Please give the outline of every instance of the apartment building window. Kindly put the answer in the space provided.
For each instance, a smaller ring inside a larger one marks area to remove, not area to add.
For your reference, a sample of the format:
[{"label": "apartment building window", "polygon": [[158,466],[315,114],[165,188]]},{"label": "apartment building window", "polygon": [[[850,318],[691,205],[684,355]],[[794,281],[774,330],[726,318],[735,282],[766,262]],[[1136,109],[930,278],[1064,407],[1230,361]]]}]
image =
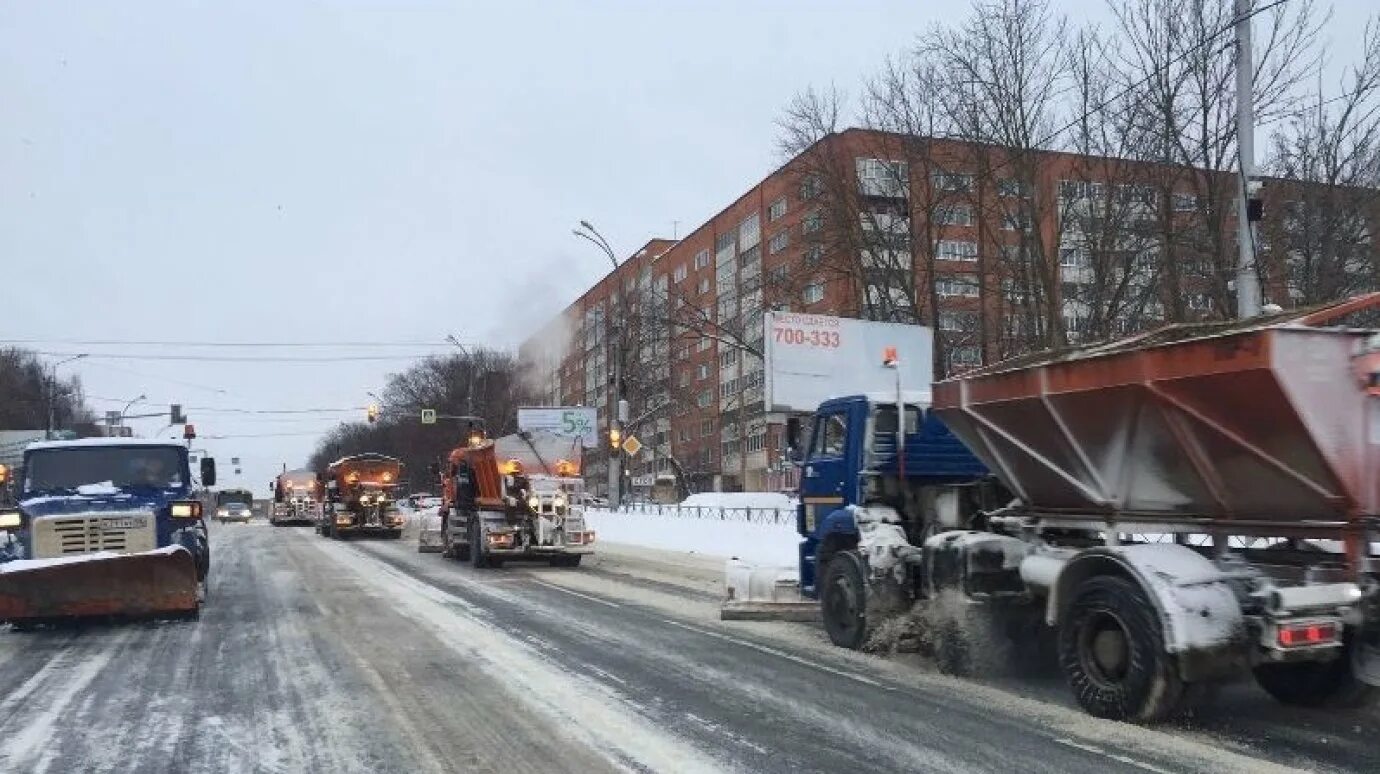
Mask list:
[{"label": "apartment building window", "polygon": [[720,363],[721,367],[726,368],[735,364],[738,358],[738,352],[734,349],[729,349],[720,354]]},{"label": "apartment building window", "polygon": [[817,174],[810,174],[805,176],[800,185],[799,196],[801,200],[809,200],[815,198],[822,190],[822,184]]},{"label": "apartment building window", "polygon": [[1028,196],[1028,189],[1024,182],[1018,179],[1012,178],[1002,178],[998,180],[998,194],[1002,197],[1023,197]]},{"label": "apartment building window", "polygon": [[969,226],[974,225],[974,217],[972,207],[965,205],[954,205],[952,206],[942,206],[935,209],[934,216],[934,221],[936,225]]},{"label": "apartment building window", "polygon": [[726,457],[736,455],[738,452],[740,441],[735,440],[722,443],[722,454]]},{"label": "apartment building window", "polygon": [[1197,210],[1197,198],[1195,194],[1181,193],[1174,193],[1172,196],[1172,207],[1175,212],[1191,212]]},{"label": "apartment building window", "polygon": [[768,210],[768,221],[773,222],[781,218],[787,213],[788,207],[787,199],[784,196],[777,199],[770,204]]},{"label": "apartment building window", "polygon": [[709,368],[708,364],[699,364],[697,367],[697,374],[696,376],[697,380],[702,380],[709,377]]},{"label": "apartment building window", "polygon": [[812,304],[823,300],[825,293],[823,284],[819,282],[814,282],[805,286],[802,292],[802,299],[805,304]]},{"label": "apartment building window", "polygon": [[956,192],[969,192],[972,188],[974,179],[972,175],[956,173],[935,173],[932,177],[932,185],[937,191]]},{"label": "apartment building window", "polygon": [[739,258],[742,266],[745,272],[752,267],[760,260],[761,255],[760,245],[754,245],[753,247],[742,252]]},{"label": "apartment building window", "polygon": [[674,268],[672,279],[673,282],[678,283],[684,280],[688,275],[688,269],[686,265],[682,264]]},{"label": "apartment building window", "polygon": [[738,230],[738,242],[740,251],[744,251],[755,246],[760,242],[761,234],[759,214],[755,212],[742,221]]},{"label": "apartment building window", "polygon": [[714,419],[702,419],[701,424],[700,433],[702,437],[708,437],[714,434]]},{"label": "apartment building window", "polygon": [[687,443],[690,439],[690,434],[688,430],[684,428],[679,428],[677,435],[677,440],[681,443]]},{"label": "apartment building window", "polygon": [[824,221],[822,214],[817,211],[806,216],[802,221],[802,233],[809,234],[815,233],[823,229]]},{"label": "apartment building window", "polygon": [[973,332],[978,328],[978,317],[976,312],[944,311],[939,313],[938,326],[941,331],[952,332]]},{"label": "apartment building window", "polygon": [[762,451],[766,445],[766,434],[763,432],[749,436],[746,442],[745,449],[746,453],[752,453]]},{"label": "apartment building window", "polygon": [[1188,293],[1185,298],[1187,308],[1196,311],[1210,311],[1213,307],[1212,298],[1210,294],[1206,293]]},{"label": "apartment building window", "polygon": [[681,371],[678,376],[678,385],[682,387],[687,386],[690,380],[690,375],[688,371]]},{"label": "apartment building window", "polygon": [[697,289],[697,293],[701,295],[708,293],[710,289],[710,281],[708,277],[703,277],[699,282]]},{"label": "apartment building window", "polygon": [[696,404],[701,408],[707,408],[713,403],[713,393],[711,389],[704,389],[698,394]]},{"label": "apartment building window", "polygon": [[1029,229],[1031,225],[1031,220],[1027,211],[1022,209],[1006,212],[1003,216],[1002,228],[1005,230],[1018,231],[1023,231]]},{"label": "apartment building window", "polygon": [[703,337],[699,340],[697,352],[702,352],[708,351],[711,347],[711,340],[707,337]]},{"label": "apartment building window", "polygon": [[783,229],[772,236],[768,244],[768,252],[773,255],[779,253],[787,247],[789,243],[789,235],[788,231]]},{"label": "apartment building window", "polygon": [[822,263],[824,252],[823,246],[816,244],[809,247],[805,250],[804,257],[804,265],[806,269],[816,267]]},{"label": "apartment building window", "polygon": [[959,346],[951,349],[949,355],[951,365],[962,366],[975,366],[981,364],[981,351],[979,347],[975,346]]},{"label": "apartment building window", "polygon": [[708,267],[710,260],[710,251],[707,249],[703,249],[696,254],[694,260],[694,267],[697,271]]},{"label": "apartment building window", "polygon": [[783,265],[775,267],[769,270],[767,274],[767,283],[776,286],[784,285],[788,279],[788,267]]},{"label": "apartment building window", "polygon": [[935,257],[940,260],[973,261],[978,260],[978,245],[975,241],[941,240],[936,245]]},{"label": "apartment building window", "polygon": [[1059,249],[1061,268],[1072,269],[1087,268],[1091,262],[1088,253],[1080,247],[1072,247],[1066,246]]},{"label": "apartment building window", "polygon": [[906,162],[867,158],[857,158],[856,165],[860,193],[865,196],[876,196],[892,198],[903,198],[908,187],[907,168]]},{"label": "apartment building window", "polygon": [[935,281],[936,291],[939,296],[948,297],[977,297],[979,288],[976,275],[953,275],[937,277]]},{"label": "apartment building window", "polygon": [[715,248],[715,253],[721,253],[734,248],[736,235],[735,230],[730,230],[720,234],[716,237]]}]

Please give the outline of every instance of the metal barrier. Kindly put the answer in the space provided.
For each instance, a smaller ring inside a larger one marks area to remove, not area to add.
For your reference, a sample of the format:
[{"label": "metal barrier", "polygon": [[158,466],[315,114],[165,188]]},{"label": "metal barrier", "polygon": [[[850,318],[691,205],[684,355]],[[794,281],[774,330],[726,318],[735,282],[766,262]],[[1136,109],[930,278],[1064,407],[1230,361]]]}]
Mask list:
[{"label": "metal barrier", "polygon": [[624,505],[617,510],[599,510],[614,515],[652,515],[676,518],[777,525],[794,524],[797,512],[793,509],[738,507],[720,507],[664,505],[641,503]]}]

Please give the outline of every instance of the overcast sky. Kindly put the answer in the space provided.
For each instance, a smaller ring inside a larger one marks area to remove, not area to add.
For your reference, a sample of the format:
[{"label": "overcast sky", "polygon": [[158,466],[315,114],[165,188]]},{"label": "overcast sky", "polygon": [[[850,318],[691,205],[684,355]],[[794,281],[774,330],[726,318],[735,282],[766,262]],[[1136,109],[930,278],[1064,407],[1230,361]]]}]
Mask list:
[{"label": "overcast sky", "polygon": [[[0,338],[34,340],[36,350],[92,355],[60,370],[80,374],[99,412],[144,393],[155,411],[182,402],[203,434],[247,436],[203,443],[223,462],[244,458],[244,481],[260,491],[281,463],[300,465],[331,418],[287,419],[209,411],[213,408],[294,409],[364,406],[386,377],[451,334],[467,342],[511,347],[606,272],[606,259],[569,232],[579,219],[592,220],[621,252],[701,223],[779,164],[774,121],[791,94],[811,85],[853,86],[940,16],[951,18],[961,3],[908,1],[490,2],[59,2],[11,0],[0,12]],[[63,343],[90,340],[226,342],[430,342],[434,345],[279,350]],[[98,354],[390,356],[392,361],[284,363],[100,359]],[[1340,0],[1326,31],[1334,64],[1354,55],[1372,0]],[[1055,2],[1077,19],[1106,17],[1102,0]],[[142,435],[155,434],[167,421],[153,418],[135,424]]]}]

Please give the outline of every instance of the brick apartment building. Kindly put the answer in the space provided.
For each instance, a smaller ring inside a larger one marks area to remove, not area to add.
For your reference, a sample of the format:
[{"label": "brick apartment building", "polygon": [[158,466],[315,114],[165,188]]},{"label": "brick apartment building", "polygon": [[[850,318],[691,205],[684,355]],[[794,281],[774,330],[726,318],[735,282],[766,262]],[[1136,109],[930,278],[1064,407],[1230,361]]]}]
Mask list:
[{"label": "brick apartment building", "polygon": [[[1235,256],[1235,175],[1056,152],[1023,153],[958,141],[895,135],[856,129],[826,136],[775,171],[682,239],[652,239],[521,346],[519,354],[550,405],[596,406],[603,435],[613,401],[611,357],[624,352],[625,394],[631,404],[629,428],[647,446],[626,468],[631,477],[676,474],[691,490],[776,490],[793,484],[781,452],[784,418],[763,407],[762,314],[771,309],[919,323],[935,327],[935,377],[1031,350],[1123,335],[1170,321],[1232,315]],[[1299,219],[1297,187],[1280,185],[1264,192],[1267,216],[1255,246],[1267,300],[1285,306],[1314,300],[1289,263],[1296,248],[1285,244]],[[1368,227],[1380,221],[1372,205],[1367,207],[1358,270],[1371,282],[1376,261]],[[592,492],[607,488],[607,447],[588,452],[585,471]]]}]

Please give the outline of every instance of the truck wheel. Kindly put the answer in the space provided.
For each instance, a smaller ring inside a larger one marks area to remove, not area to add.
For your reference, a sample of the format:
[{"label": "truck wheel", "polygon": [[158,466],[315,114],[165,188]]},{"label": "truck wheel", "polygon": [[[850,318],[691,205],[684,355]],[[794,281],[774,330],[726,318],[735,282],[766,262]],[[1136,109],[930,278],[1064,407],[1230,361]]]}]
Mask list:
[{"label": "truck wheel", "polygon": [[864,560],[857,551],[849,550],[836,553],[826,562],[819,587],[823,623],[832,643],[837,646],[853,650],[860,649],[866,641],[868,633],[866,612],[867,592]]},{"label": "truck wheel", "polygon": [[469,523],[468,530],[469,542],[468,549],[469,559],[473,568],[478,569],[483,569],[491,565],[486,551],[482,550],[480,539],[481,538],[479,521],[477,517],[472,516]]},{"label": "truck wheel", "polygon": [[1349,648],[1333,661],[1261,664],[1254,668],[1254,675],[1259,685],[1276,700],[1287,705],[1310,707],[1358,708],[1370,703],[1380,695],[1380,691],[1356,678],[1351,667]]},{"label": "truck wheel", "polygon": [[1171,657],[1165,652],[1161,624],[1149,599],[1138,585],[1122,577],[1098,576],[1084,581],[1078,588],[1061,626],[1059,647],[1060,663],[1078,702],[1088,713],[1101,718],[1148,722],[1163,719],[1176,709],[1184,693],[1184,684]]}]

